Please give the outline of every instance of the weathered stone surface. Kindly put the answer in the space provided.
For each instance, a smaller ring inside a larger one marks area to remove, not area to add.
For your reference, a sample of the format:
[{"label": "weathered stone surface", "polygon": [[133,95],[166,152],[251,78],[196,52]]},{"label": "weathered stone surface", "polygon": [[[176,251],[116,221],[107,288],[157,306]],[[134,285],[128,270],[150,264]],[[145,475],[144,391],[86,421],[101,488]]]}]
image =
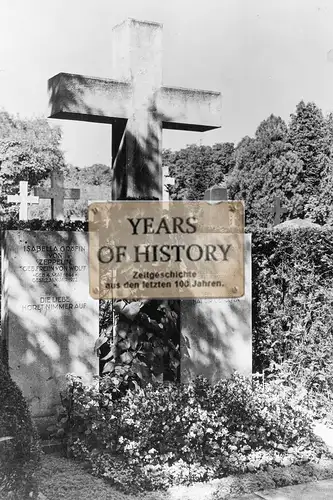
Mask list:
[{"label": "weathered stone surface", "polygon": [[163,117],[162,121],[164,129],[176,129],[202,132],[221,127],[222,102],[220,92],[191,89],[176,87],[162,87],[160,91],[157,95],[157,108]]},{"label": "weathered stone surface", "polygon": [[32,414],[41,430],[45,429],[54,418],[56,407],[60,402],[59,392],[64,385],[65,375],[70,372],[82,376],[88,383],[98,372],[98,359],[93,350],[95,341],[99,334],[98,302],[90,298],[88,282],[88,251],[87,234],[78,232],[54,232],[6,231],[5,236],[5,244],[2,273],[3,277],[2,300],[2,326],[6,341],[11,375],[22,391],[29,404]]},{"label": "weathered stone surface", "polygon": [[64,176],[63,172],[52,172],[51,177],[51,189],[47,189],[40,187],[35,187],[34,189],[35,195],[42,199],[51,199],[51,220],[64,220],[64,199],[71,199],[76,200],[80,198],[80,189],[69,189],[64,187]]},{"label": "weathered stone surface", "polygon": [[105,79],[65,73],[59,73],[49,80],[48,85],[50,96],[50,117],[54,118],[76,120],[81,120],[89,122],[108,123],[116,123],[117,118],[127,119],[130,113],[132,90],[129,82],[122,82],[110,79]]},{"label": "weathered stone surface", "polygon": [[[116,124],[118,119],[128,119],[131,113],[131,101],[133,94],[132,88],[129,82],[103,78],[97,78],[74,74],[60,73],[50,79],[48,84],[50,95],[50,118],[56,118],[92,122]],[[163,118],[161,126],[165,129],[177,129],[204,132],[221,126],[221,115],[222,109],[220,92],[172,87],[163,87],[157,92],[156,99],[157,106]]]},{"label": "weathered stone surface", "polygon": [[157,23],[145,23],[130,19],[113,29],[113,40],[114,52],[119,56],[114,59],[115,65],[113,69],[120,76],[125,75],[130,83],[132,91],[130,110],[126,125],[113,166],[113,199],[124,199],[128,196],[132,197],[161,198],[162,194],[162,130],[161,119],[156,104],[156,95],[162,84],[162,26]]},{"label": "weathered stone surface", "polygon": [[181,307],[181,330],[182,334],[181,351],[181,382],[187,382],[197,375],[203,375],[214,383],[231,375],[235,369],[240,373],[247,376],[252,373],[252,300],[251,293],[252,289],[251,282],[251,235],[245,234],[245,293],[243,297],[236,299],[183,300]]},{"label": "weathered stone surface", "polygon": [[134,19],[129,19],[113,28],[113,74],[118,80],[112,80],[61,73],[49,80],[51,118],[73,119],[112,124],[113,199],[125,199],[129,197],[152,199],[162,199],[162,128],[203,131],[221,127],[221,94],[218,92],[162,86],[162,25],[158,23],[138,21]]},{"label": "weathered stone surface", "polygon": [[19,194],[15,195],[7,195],[7,201],[11,203],[20,203],[19,214],[19,220],[24,220],[24,221],[28,220],[28,204],[38,204],[39,200],[38,196],[28,196],[28,182],[24,181],[20,181],[19,186],[20,184],[20,190]]}]

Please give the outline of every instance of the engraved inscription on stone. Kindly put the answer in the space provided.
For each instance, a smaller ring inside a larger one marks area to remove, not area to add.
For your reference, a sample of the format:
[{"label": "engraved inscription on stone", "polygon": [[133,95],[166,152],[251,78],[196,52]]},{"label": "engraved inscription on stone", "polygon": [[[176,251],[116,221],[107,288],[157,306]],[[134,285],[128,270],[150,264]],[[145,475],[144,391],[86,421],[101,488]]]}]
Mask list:
[{"label": "engraved inscription on stone", "polygon": [[44,429],[53,422],[57,407],[60,403],[59,391],[64,387],[66,373],[75,373],[88,382],[98,373],[98,359],[94,351],[94,344],[99,334],[98,301],[93,300],[89,293],[88,260],[88,235],[82,232],[30,231],[6,231],[5,236],[5,244],[2,271],[3,286],[2,295],[2,326],[8,349],[9,366],[12,377],[17,382],[29,404],[33,416],[40,430]]}]

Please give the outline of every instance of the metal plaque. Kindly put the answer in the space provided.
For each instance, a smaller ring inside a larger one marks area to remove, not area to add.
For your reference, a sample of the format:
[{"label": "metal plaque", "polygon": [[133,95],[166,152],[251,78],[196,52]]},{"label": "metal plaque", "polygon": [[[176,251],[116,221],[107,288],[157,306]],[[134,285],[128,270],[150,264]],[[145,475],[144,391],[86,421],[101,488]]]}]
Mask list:
[{"label": "metal plaque", "polygon": [[151,201],[117,201],[93,203],[89,206],[89,237],[90,293],[94,299],[132,299],[169,298],[178,299],[201,298],[236,298],[244,295],[244,204],[240,201],[225,201],[211,205],[205,201],[173,201],[169,202]]}]

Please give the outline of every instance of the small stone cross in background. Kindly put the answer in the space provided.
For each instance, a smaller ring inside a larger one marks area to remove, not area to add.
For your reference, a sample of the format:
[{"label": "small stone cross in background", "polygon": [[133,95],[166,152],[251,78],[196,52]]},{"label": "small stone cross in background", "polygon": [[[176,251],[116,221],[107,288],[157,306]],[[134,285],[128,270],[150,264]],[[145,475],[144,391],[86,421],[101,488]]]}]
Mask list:
[{"label": "small stone cross in background", "polygon": [[69,199],[76,200],[80,198],[80,189],[68,189],[64,188],[64,176],[62,172],[52,172],[51,179],[51,188],[49,189],[38,187],[34,189],[35,195],[36,195],[43,199],[51,199],[51,220],[64,220],[64,200]]},{"label": "small stone cross in background", "polygon": [[169,195],[168,186],[174,186],[175,184],[175,179],[171,177],[170,176],[169,172],[169,168],[170,167],[166,166],[164,167],[163,168],[163,194],[162,201],[169,201]]},{"label": "small stone cross in background", "polygon": [[38,204],[39,200],[38,196],[28,196],[28,181],[20,181],[19,185],[20,189],[19,194],[15,195],[7,195],[7,201],[13,203],[20,203],[19,212],[19,220],[28,221],[28,204]]},{"label": "small stone cross in background", "polygon": [[281,202],[280,198],[276,197],[275,197],[274,202],[274,206],[271,208],[270,212],[273,216],[274,214],[274,226],[280,224],[281,220],[281,216],[282,214],[287,212],[287,209],[281,207]]}]

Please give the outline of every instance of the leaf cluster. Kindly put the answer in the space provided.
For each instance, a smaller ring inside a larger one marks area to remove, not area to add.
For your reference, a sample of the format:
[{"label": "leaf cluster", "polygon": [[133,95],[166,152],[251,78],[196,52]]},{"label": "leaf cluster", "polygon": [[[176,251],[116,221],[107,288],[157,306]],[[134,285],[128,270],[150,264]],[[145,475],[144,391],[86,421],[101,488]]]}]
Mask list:
[{"label": "leaf cluster", "polygon": [[[100,310],[100,323],[101,331],[100,336],[97,340],[95,346],[101,357],[101,373],[110,375],[110,389],[114,394],[123,393],[128,387],[135,388],[150,381],[177,380],[180,363],[178,313],[178,301],[154,300],[147,301],[101,301]],[[115,315],[111,314],[114,307]]]},{"label": "leaf cluster", "polygon": [[0,396],[0,498],[12,498],[15,500],[20,500],[37,499],[38,493],[38,486],[36,476],[36,471],[39,463],[40,455],[40,449],[37,431],[32,421],[27,405],[20,390],[11,378],[7,369],[4,365],[0,363],[0,383],[1,387]]},{"label": "leaf cluster", "polygon": [[302,382],[304,388],[308,391],[330,395],[333,389],[333,334],[331,316],[333,301],[332,266],[333,234],[330,229],[305,229],[292,229],[257,231],[252,233],[253,280],[252,284],[253,298],[253,363],[255,372],[275,372],[278,367],[283,367],[289,375]]},{"label": "leaf cluster", "polygon": [[128,390],[121,398],[114,400],[105,388],[103,379],[100,388],[85,387],[79,377],[69,376],[67,389],[64,395],[61,419],[70,454],[88,463],[93,473],[110,481],[125,491],[148,489],[164,488],[177,484],[190,484],[196,481],[203,481],[245,471],[264,470],[271,465],[290,465],[318,459],[324,452],[324,446],[312,433],[310,416],[299,407],[291,405],[292,395],[273,383],[263,391],[262,387],[235,373],[230,379],[211,385],[201,376],[189,384],[149,384],[139,390]]}]

